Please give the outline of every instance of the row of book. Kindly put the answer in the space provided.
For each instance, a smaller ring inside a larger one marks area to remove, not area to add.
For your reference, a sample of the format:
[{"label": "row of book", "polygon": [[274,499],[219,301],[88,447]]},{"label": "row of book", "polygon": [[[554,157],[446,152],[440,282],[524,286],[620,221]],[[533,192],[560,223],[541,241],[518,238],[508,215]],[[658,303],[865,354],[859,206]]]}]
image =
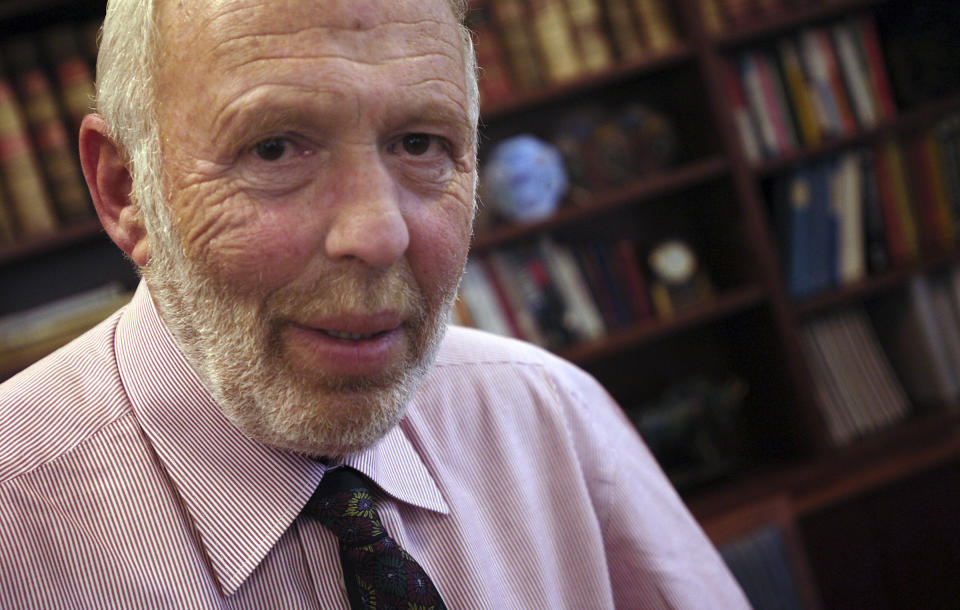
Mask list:
[{"label": "row of book", "polygon": [[650,317],[654,312],[646,273],[638,259],[635,245],[629,237],[611,243],[598,240],[571,245],[559,243],[550,237],[543,237],[536,243],[503,248],[473,256],[467,263],[453,322],[524,340],[556,350],[575,343],[599,338],[611,331]]},{"label": "row of book", "polygon": [[496,103],[544,85],[558,83],[611,67],[616,61],[628,61],[674,48],[680,40],[670,4],[662,0],[473,0],[467,22],[474,32],[478,62],[482,69],[480,84],[484,103]]},{"label": "row of book", "polygon": [[956,407],[960,398],[960,265],[942,273],[912,276],[906,285],[863,306],[852,306],[822,314],[804,326],[801,335],[825,421],[832,440],[839,446],[887,427],[906,418],[911,412]]},{"label": "row of book", "polygon": [[795,298],[806,298],[824,290],[862,280],[867,274],[916,262],[923,254],[941,254],[954,250],[960,218],[960,116],[949,116],[929,127],[898,139],[888,139],[871,148],[854,150],[823,160],[800,165],[789,172],[773,179],[769,193],[788,293]]},{"label": "row of book", "polygon": [[63,226],[94,217],[76,153],[76,137],[82,117],[90,111],[94,92],[92,62],[96,59],[90,32],[95,31],[95,25],[65,25],[30,35],[18,36],[0,43],[0,245],[43,234],[49,234]]},{"label": "row of book", "polygon": [[858,130],[870,128],[895,117],[896,107],[873,14],[863,13],[823,26],[810,27],[778,39],[771,44],[739,53],[723,64],[725,85],[730,101],[732,114],[746,157],[753,162],[779,157],[804,148],[816,145],[828,138],[853,134]]},{"label": "row of book", "polygon": [[87,290],[26,310],[0,316],[0,380],[8,377],[75,338],[107,317],[129,301],[132,295],[117,283],[110,283],[99,287]]},{"label": "row of book", "polygon": [[831,4],[832,0],[698,0],[701,19],[706,30],[713,34],[720,34],[732,28],[736,28],[754,23],[759,19],[772,18],[798,8],[819,6]]}]

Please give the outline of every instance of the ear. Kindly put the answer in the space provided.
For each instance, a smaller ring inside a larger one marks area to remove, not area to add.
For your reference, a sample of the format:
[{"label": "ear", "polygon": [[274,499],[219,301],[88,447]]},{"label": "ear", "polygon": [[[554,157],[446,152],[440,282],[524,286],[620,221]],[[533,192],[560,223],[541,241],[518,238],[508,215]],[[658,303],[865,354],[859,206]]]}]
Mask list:
[{"label": "ear", "polygon": [[139,266],[145,265],[149,255],[149,242],[136,204],[132,197],[132,177],[121,149],[108,135],[107,123],[99,114],[88,114],[82,122],[79,135],[79,153],[85,179],[101,223],[112,240]]}]

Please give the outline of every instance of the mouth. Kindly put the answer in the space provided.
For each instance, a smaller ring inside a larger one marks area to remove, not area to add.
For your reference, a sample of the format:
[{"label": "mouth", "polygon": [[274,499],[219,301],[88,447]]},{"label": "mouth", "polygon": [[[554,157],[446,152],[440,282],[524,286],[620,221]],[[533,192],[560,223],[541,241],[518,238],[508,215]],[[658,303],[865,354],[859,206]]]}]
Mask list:
[{"label": "mouth", "polygon": [[385,335],[392,331],[386,330],[370,333],[357,333],[342,331],[323,329],[317,329],[322,333],[330,337],[337,339],[351,341],[362,341],[375,339]]}]

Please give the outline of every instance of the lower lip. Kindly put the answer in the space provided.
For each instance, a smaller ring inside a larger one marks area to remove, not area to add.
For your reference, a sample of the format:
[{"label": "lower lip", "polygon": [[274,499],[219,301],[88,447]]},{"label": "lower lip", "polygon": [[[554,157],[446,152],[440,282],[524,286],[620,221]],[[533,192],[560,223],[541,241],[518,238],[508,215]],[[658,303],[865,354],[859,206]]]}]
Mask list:
[{"label": "lower lip", "polygon": [[380,374],[400,359],[405,343],[405,334],[401,328],[378,334],[368,339],[354,340],[337,338],[315,329],[297,325],[289,326],[288,345],[296,362],[300,365],[335,376],[360,376]]}]

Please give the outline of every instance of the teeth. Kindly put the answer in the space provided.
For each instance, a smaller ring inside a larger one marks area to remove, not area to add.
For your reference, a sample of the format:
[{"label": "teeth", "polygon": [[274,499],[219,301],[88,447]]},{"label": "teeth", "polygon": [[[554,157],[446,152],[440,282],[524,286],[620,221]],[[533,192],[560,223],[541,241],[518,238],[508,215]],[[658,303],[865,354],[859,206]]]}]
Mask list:
[{"label": "teeth", "polygon": [[325,330],[324,333],[335,338],[349,340],[361,340],[373,338],[380,333],[368,334],[360,334],[329,330]]}]

